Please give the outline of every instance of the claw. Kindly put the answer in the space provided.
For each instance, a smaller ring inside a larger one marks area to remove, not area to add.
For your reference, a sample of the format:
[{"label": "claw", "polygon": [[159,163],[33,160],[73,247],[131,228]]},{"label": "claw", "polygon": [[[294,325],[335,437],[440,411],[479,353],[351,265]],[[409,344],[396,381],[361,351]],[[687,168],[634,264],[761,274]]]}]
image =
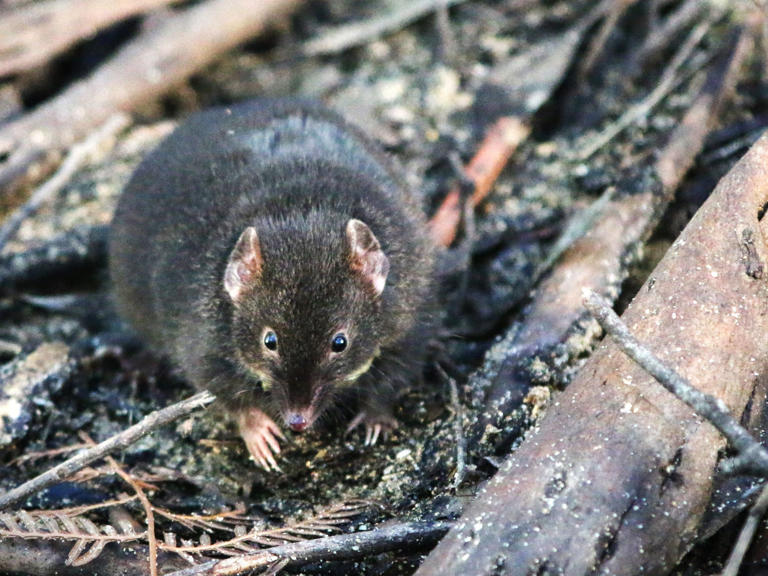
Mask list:
[{"label": "claw", "polygon": [[254,408],[240,415],[239,423],[240,433],[244,440],[253,461],[260,467],[267,471],[282,471],[277,463],[274,454],[280,454],[280,446],[276,437],[285,438],[282,432],[270,417],[260,410]]},{"label": "claw", "polygon": [[347,434],[362,424],[365,424],[366,434],[365,432],[364,446],[372,446],[376,444],[380,437],[386,440],[390,432],[394,430],[398,427],[397,421],[390,416],[370,416],[363,410],[352,420],[347,428]]},{"label": "claw", "polygon": [[369,445],[374,445],[376,444],[382,429],[382,425],[378,423],[374,425],[373,430],[373,436],[371,440]]}]

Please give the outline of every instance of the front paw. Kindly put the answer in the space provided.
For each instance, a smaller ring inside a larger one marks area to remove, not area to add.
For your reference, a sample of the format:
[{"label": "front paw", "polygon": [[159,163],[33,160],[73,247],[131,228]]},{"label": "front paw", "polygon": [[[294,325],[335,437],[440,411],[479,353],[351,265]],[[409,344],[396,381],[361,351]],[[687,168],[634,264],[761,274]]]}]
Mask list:
[{"label": "front paw", "polygon": [[378,414],[361,411],[352,420],[347,428],[346,433],[348,434],[362,424],[365,425],[366,432],[364,446],[372,446],[376,444],[381,435],[386,441],[387,435],[399,427],[396,419],[388,414]]},{"label": "front paw", "polygon": [[253,460],[262,468],[267,471],[282,471],[278,465],[274,455],[281,452],[278,438],[285,439],[284,435],[280,429],[268,415],[255,407],[239,415],[238,423],[241,435]]}]

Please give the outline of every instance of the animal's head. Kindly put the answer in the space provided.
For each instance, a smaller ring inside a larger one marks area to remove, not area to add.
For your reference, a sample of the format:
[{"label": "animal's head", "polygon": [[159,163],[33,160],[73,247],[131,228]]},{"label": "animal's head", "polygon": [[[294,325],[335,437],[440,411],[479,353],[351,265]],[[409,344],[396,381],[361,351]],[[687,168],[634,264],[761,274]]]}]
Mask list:
[{"label": "animal's head", "polygon": [[352,383],[369,369],[381,346],[381,295],[386,288],[390,264],[377,238],[365,222],[351,218],[331,233],[320,215],[311,216],[298,222],[269,222],[245,228],[229,256],[223,280],[223,288],[233,304],[232,336],[239,360],[244,368],[261,381],[263,388],[271,395],[285,422],[292,430],[300,431],[312,425],[323,412],[339,389]]}]

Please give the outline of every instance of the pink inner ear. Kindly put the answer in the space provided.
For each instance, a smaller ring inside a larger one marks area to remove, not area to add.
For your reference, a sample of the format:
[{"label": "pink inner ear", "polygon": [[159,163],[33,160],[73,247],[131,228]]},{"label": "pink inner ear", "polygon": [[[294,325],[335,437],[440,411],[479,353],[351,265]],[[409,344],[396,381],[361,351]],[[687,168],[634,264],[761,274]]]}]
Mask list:
[{"label": "pink inner ear", "polygon": [[224,286],[234,303],[241,301],[243,293],[248,286],[260,273],[262,265],[262,256],[258,236],[254,227],[248,227],[241,235],[235,247],[230,255],[224,277]]},{"label": "pink inner ear", "polygon": [[352,253],[352,268],[360,274],[366,282],[370,284],[376,294],[380,295],[385,287],[390,265],[387,257],[381,249],[378,240],[368,226],[361,221],[352,218],[347,224],[347,234]]},{"label": "pink inner ear", "polygon": [[372,285],[376,293],[380,294],[383,292],[389,270],[389,261],[385,254],[380,250],[365,252],[359,256],[361,264],[360,270],[362,274]]}]

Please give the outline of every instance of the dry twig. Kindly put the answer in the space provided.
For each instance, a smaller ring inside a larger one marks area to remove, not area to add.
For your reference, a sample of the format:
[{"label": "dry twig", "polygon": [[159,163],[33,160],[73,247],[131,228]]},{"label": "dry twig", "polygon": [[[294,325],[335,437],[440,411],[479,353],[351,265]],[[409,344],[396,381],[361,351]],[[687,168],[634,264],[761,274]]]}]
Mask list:
[{"label": "dry twig", "polygon": [[138,423],[125,430],[78,454],[32,479],[0,496],[0,510],[17,503],[32,494],[63,480],[84,467],[91,462],[130,445],[154,429],[169,423],[213,402],[216,398],[211,393],[204,391],[163,409],[153,412],[145,417]]},{"label": "dry twig", "polygon": [[[123,469],[109,454],[105,459],[114,473],[116,474],[133,489],[144,510],[146,525],[146,534],[149,551],[148,559],[150,576],[157,576],[157,540],[155,532],[155,524],[153,511],[153,507],[145,493],[141,483]],[[96,445],[91,438],[85,433],[81,431],[80,436],[90,447]]]},{"label": "dry twig", "polygon": [[458,388],[455,379],[451,377],[438,362],[436,367],[442,379],[448,383],[450,394],[451,408],[453,412],[453,426],[456,445],[456,469],[452,483],[452,487],[456,489],[460,486],[464,479],[466,471],[466,439],[464,435],[464,412],[460,401]]},{"label": "dry twig", "polygon": [[589,76],[595,64],[604,50],[608,40],[622,17],[631,6],[637,2],[637,0],[621,0],[616,2],[609,8],[606,16],[600,28],[590,46],[588,51],[581,60],[579,64],[579,75],[578,83],[583,82],[585,78]]},{"label": "dry twig", "polygon": [[450,529],[450,522],[413,522],[388,526],[365,532],[352,533],[293,543],[275,547],[254,553],[222,560],[216,560],[170,574],[167,576],[221,576],[243,574],[260,568],[265,569],[278,565],[282,568],[299,566],[322,560],[350,560],[403,548],[422,549],[430,547]]},{"label": "dry twig", "polygon": [[709,29],[711,25],[711,21],[705,21],[694,28],[680,48],[665,71],[660,81],[654,90],[638,103],[632,106],[616,120],[603,129],[585,149],[579,154],[582,160],[588,159],[629,126],[645,116],[673,90],[686,79],[687,75],[681,74],[680,70]]},{"label": "dry twig", "polygon": [[634,67],[638,72],[646,68],[649,62],[653,60],[671,44],[676,41],[681,33],[707,10],[710,4],[699,0],[686,0],[675,12],[669,15],[662,26],[655,29],[650,33],[641,46],[634,54]]},{"label": "dry twig", "polygon": [[768,485],[765,485],[762,490],[757,500],[751,509],[725,567],[720,576],[737,576],[744,557],[746,555],[755,533],[762,519],[768,510]]},{"label": "dry twig", "polygon": [[351,48],[365,44],[385,35],[399,30],[433,12],[459,3],[466,0],[417,0],[409,2],[403,2],[401,9],[393,10],[365,21],[344,25],[329,31],[319,37],[307,42],[303,51],[307,56],[329,55],[339,53]]},{"label": "dry twig", "polygon": [[[531,128],[517,117],[502,117],[489,129],[477,152],[465,169],[465,176],[475,187],[469,203],[472,209],[484,200],[511,156],[522,141],[526,140]],[[430,221],[430,233],[437,243],[442,246],[449,246],[455,238],[461,217],[461,194],[460,185],[458,184],[450,190]]]}]

